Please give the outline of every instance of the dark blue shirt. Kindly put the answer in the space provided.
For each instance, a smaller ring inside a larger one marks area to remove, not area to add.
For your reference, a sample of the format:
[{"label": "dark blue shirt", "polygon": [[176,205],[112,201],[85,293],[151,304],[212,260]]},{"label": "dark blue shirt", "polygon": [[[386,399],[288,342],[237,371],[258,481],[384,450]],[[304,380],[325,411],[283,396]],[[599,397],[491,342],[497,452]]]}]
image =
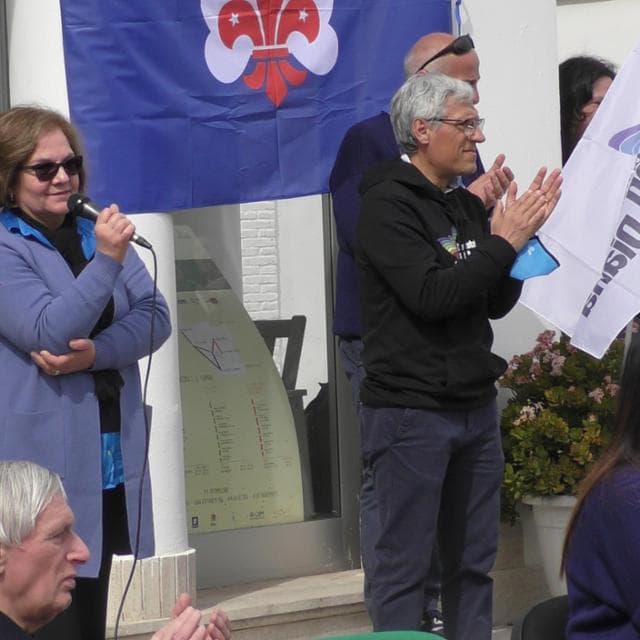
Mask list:
[{"label": "dark blue shirt", "polygon": [[0,611],[0,640],[30,640],[34,636],[29,635],[7,616]]}]

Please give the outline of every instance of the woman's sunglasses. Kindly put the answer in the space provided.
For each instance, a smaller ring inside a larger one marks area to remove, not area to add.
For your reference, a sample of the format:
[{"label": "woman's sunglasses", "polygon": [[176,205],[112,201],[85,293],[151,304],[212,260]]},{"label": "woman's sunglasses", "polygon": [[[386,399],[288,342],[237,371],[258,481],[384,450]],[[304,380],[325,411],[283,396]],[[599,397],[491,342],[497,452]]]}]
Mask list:
[{"label": "woman's sunglasses", "polygon": [[60,168],[64,168],[65,173],[69,176],[78,175],[82,169],[83,161],[82,156],[78,155],[70,158],[62,162],[58,163],[50,161],[21,167],[21,170],[33,173],[39,181],[44,182],[52,180],[57,174]]},{"label": "woman's sunglasses", "polygon": [[439,58],[451,53],[457,56],[465,54],[474,49],[474,44],[472,39],[467,33],[453,40],[450,44],[439,51],[420,66],[416,72],[416,74],[422,71],[429,64]]}]

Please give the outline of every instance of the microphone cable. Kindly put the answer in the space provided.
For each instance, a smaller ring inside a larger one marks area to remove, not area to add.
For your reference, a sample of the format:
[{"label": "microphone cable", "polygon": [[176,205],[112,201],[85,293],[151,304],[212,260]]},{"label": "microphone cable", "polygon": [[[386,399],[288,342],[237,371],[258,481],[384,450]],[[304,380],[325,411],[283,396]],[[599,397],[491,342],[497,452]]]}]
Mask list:
[{"label": "microphone cable", "polygon": [[[138,559],[141,535],[142,513],[142,506],[145,476],[148,466],[148,459],[150,443],[150,429],[149,416],[146,410],[146,402],[154,347],[155,331],[155,321],[157,306],[157,284],[158,272],[157,255],[150,244],[148,248],[153,258],[153,287],[149,338],[148,361],[143,385],[142,400],[145,433],[144,454],[138,493],[136,527],[134,547],[132,551],[133,555],[133,563],[124,589],[120,599],[114,629],[114,640],[119,640],[119,625],[128,593],[132,582]],[[126,486],[125,488],[125,510],[126,508]],[[154,539],[155,537],[155,526],[154,528]]]}]

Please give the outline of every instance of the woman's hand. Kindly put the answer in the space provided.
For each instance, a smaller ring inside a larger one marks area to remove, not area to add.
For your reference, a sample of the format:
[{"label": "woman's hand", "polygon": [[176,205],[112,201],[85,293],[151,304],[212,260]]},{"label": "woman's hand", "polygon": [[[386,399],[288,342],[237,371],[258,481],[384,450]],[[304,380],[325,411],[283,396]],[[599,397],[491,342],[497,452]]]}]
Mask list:
[{"label": "woman's hand", "polygon": [[517,198],[517,187],[514,181],[509,185],[505,201],[496,203],[491,221],[491,233],[502,237],[510,243],[518,252],[544,223],[552,213],[561,195],[560,187],[562,182],[560,170],[556,169],[547,176],[547,171],[544,167],[539,170],[527,191],[521,196]]},{"label": "woman's hand", "polygon": [[121,214],[117,205],[112,204],[101,211],[97,219],[95,227],[96,247],[97,251],[107,255],[120,263],[123,263],[128,247],[129,243],[135,232],[135,227],[128,218]]},{"label": "woman's hand", "polygon": [[73,373],[86,370],[91,368],[95,360],[95,346],[92,340],[83,338],[70,340],[69,345],[70,351],[64,354],[58,355],[54,355],[45,350],[30,353],[33,362],[47,375],[55,376],[63,374]]}]

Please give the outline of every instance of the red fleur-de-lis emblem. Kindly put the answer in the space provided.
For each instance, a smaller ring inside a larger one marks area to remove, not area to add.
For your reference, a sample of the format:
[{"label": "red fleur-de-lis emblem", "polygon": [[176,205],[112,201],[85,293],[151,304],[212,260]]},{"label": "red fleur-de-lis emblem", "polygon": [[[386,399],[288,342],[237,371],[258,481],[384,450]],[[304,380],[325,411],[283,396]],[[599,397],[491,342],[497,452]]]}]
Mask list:
[{"label": "red fleur-de-lis emblem", "polygon": [[284,0],[258,0],[259,14],[253,11],[247,0],[231,0],[222,7],[219,16],[219,29],[222,42],[231,49],[238,36],[247,35],[254,45],[252,57],[256,62],[254,69],[243,77],[246,85],[255,90],[265,86],[267,96],[276,106],[280,105],[288,92],[287,84],[295,86],[300,85],[306,78],[307,72],[293,67],[288,59],[290,54],[286,44],[288,37],[294,32],[300,32],[311,44],[319,34],[319,17],[317,7],[312,0],[290,0],[283,8]]},{"label": "red fleur-de-lis emblem", "polygon": [[333,0],[201,0],[204,15],[211,32],[205,48],[205,56],[212,74],[223,82],[233,82],[244,73],[243,80],[248,87],[254,90],[264,89],[267,96],[277,108],[287,96],[290,87],[302,84],[307,76],[307,70],[296,67],[291,62],[292,57],[313,72],[320,74],[328,73],[335,63],[337,56],[337,36],[328,21],[331,14]]}]

